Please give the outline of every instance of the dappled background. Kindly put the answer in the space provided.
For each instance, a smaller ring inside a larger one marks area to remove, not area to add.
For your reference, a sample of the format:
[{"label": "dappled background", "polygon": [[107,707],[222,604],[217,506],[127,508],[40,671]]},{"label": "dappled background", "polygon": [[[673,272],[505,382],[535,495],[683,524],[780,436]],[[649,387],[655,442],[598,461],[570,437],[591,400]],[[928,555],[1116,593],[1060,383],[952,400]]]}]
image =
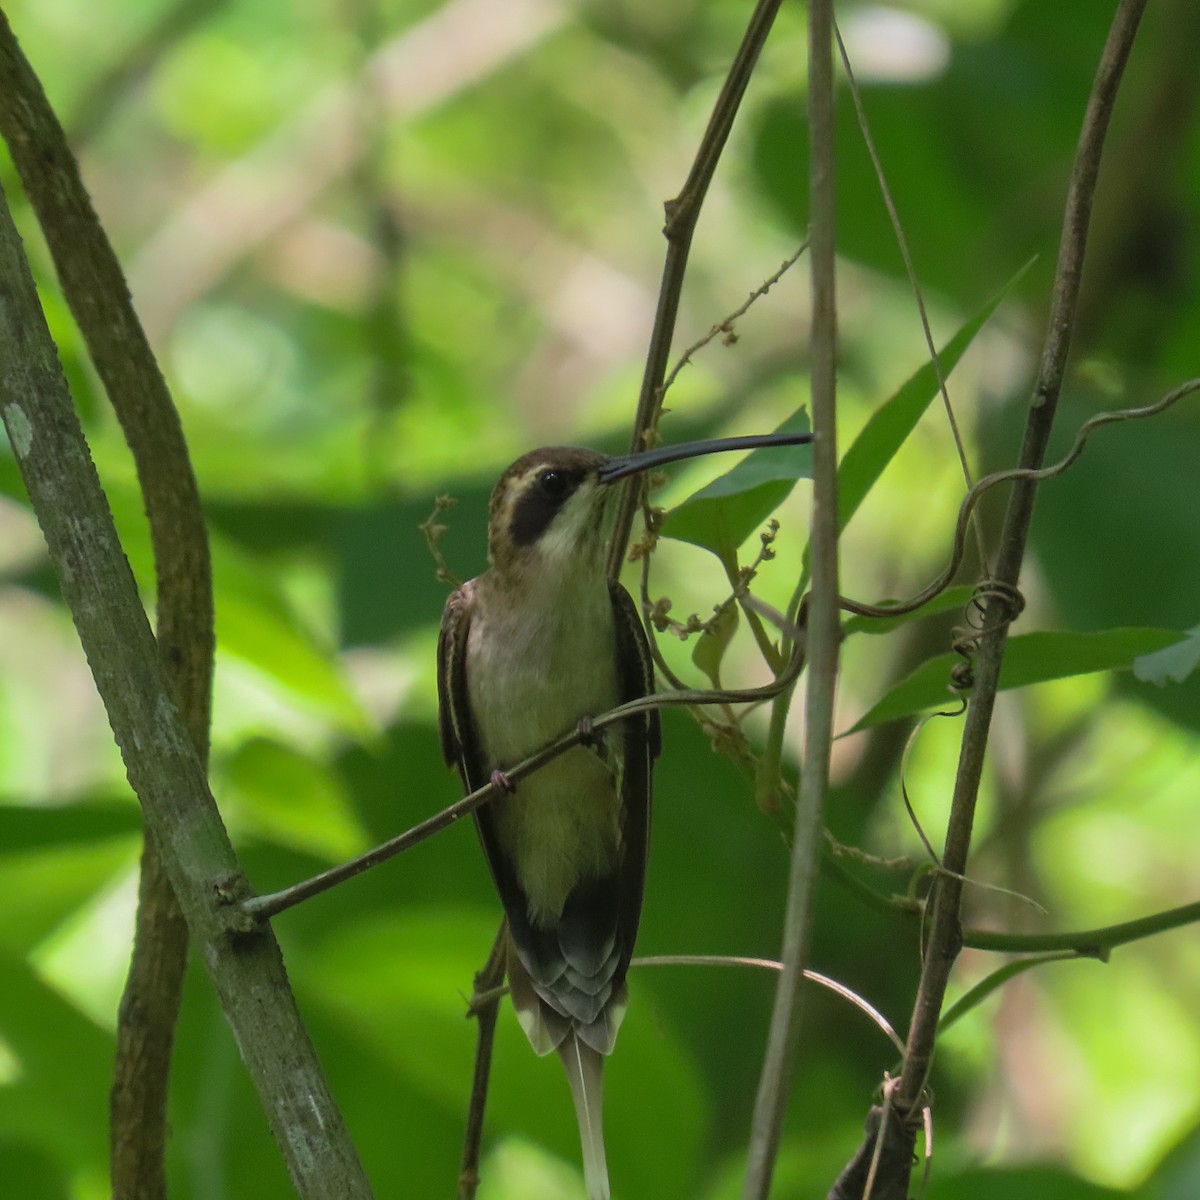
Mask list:
[{"label": "dappled background", "polygon": [[[460,578],[483,568],[487,492],[506,463],[532,446],[559,441],[625,449],[662,262],[662,202],[678,190],[750,7],[739,1],[307,0],[27,0],[4,6],[69,133],[181,412],[213,535],[218,633],[212,784],[239,853],[260,892],[314,873],[428,816],[459,796],[436,748],[434,640],[445,590],[418,527],[440,493],[456,496],[441,549]],[[32,1200],[106,1197],[106,1109],[115,1020],[130,944],[139,842],[138,814],[6,445],[0,465],[0,1191]],[[1031,263],[950,379],[974,475],[1013,463],[1037,353],[1071,151],[1112,6],[1088,0],[929,0],[894,6],[842,4],[838,15],[940,344]],[[1015,980],[948,1033],[935,1067],[937,1155],[929,1197],[1193,1197],[1200,1189],[1200,945],[1188,927],[1116,950],[1110,962],[1055,963]],[[1196,900],[1200,887],[1200,682],[1146,683],[1127,672],[1082,674],[1001,697],[967,901],[970,924],[1027,932],[1104,926]],[[491,943],[499,912],[472,830],[464,825],[276,921],[294,987],[378,1196],[452,1195],[475,1043],[464,1000]],[[1151,5],[1125,84],[1102,177],[1076,353],[1052,457],[1094,411],[1148,402],[1200,370],[1200,146],[1194,66],[1200,11],[1187,0]],[[1073,472],[1042,490],[1023,587],[1029,605],[1014,631],[1188,630],[1200,624],[1200,414],[1191,400],[1150,424],[1101,431]],[[608,1158],[620,1198],[736,1196],[773,979],[727,969],[635,970],[629,1015],[608,1073]],[[775,955],[787,866],[786,817],[759,812],[747,766],[717,751],[689,716],[668,713],[640,952]],[[803,6],[782,11],[701,219],[680,324],[680,350],[705,334],[800,247],[806,222]],[[843,445],[923,361],[925,344],[894,236],[845,90],[839,113]],[[174,1196],[199,1200],[287,1195],[287,1179],[202,969],[192,965],[178,1036],[168,1164]],[[681,373],[668,399],[664,439],[772,429],[806,402],[807,281],[804,261]],[[944,416],[935,404],[856,515],[844,538],[843,591],[871,601],[919,590],[945,563],[964,479]],[[857,1143],[868,1102],[896,1054],[859,1011],[814,992],[776,1194],[821,1196]],[[582,1197],[574,1119],[558,1063],[535,1060],[508,1013],[501,1013],[481,1198]],[[819,890],[812,965],[862,993],[904,1031],[919,967],[919,923],[827,880]],[[901,798],[898,765],[912,719],[873,726],[837,742],[828,823],[838,840],[885,858],[924,855]],[[152,571],[132,466],[57,288],[7,159],[2,171],[129,555],[151,600]],[[847,731],[918,662],[948,650],[953,612],[846,643],[838,727]],[[960,722],[938,719],[916,741],[905,776],[911,801],[936,845],[946,817]],[[716,559],[694,546],[663,543],[651,591],[705,617],[728,590]],[[755,590],[782,609],[799,572],[807,519],[802,485],[779,513],[778,553]],[[659,497],[670,505],[722,468],[681,466]],[[905,891],[911,874],[850,864],[877,892]],[[725,672],[732,682],[761,682],[748,637]],[[968,951],[959,967],[959,995],[1000,960]],[[690,644],[671,643],[670,662],[694,681]],[[752,746],[765,738],[765,714],[746,722]]]}]

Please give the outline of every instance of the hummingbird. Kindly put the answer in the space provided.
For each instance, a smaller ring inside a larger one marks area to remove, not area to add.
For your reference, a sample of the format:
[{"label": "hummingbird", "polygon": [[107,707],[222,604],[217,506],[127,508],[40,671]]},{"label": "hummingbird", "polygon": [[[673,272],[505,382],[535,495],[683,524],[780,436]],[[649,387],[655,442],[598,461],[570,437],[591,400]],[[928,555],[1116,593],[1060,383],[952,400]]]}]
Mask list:
[{"label": "hummingbird", "polygon": [[[469,793],[492,781],[500,794],[474,813],[482,847],[507,920],[506,972],[515,1013],[536,1054],[557,1051],[566,1072],[577,1116],[589,1200],[610,1200],[602,1122],[603,1064],[613,1047],[627,1004],[626,977],[640,920],[649,842],[652,768],[662,746],[658,711],[640,713],[593,735],[589,719],[654,691],[653,666],[643,620],[629,592],[606,574],[608,532],[605,520],[617,481],[671,462],[719,451],[808,442],[812,434],[782,433],[687,443],[611,457],[589,449],[553,446],[526,453],[505,471],[490,496],[487,571],[456,589],[445,604],[438,646],[439,723],[443,754]],[[503,771],[576,728],[588,731],[583,741],[514,787]]]}]

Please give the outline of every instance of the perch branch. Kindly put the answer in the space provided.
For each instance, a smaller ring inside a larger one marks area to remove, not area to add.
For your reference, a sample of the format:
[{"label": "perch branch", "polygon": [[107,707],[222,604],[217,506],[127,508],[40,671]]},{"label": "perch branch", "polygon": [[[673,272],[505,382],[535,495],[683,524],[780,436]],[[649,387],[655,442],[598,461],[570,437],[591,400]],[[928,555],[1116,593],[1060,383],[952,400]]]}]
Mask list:
[{"label": "perch branch", "polygon": [[16,229],[1,192],[0,196],[0,411],[68,606],[146,822],[235,1037],[299,1196],[306,1200],[364,1200],[372,1194],[292,997],[277,942],[266,928],[235,928],[232,900],[248,890],[211,795],[189,730],[182,720],[69,395]]}]

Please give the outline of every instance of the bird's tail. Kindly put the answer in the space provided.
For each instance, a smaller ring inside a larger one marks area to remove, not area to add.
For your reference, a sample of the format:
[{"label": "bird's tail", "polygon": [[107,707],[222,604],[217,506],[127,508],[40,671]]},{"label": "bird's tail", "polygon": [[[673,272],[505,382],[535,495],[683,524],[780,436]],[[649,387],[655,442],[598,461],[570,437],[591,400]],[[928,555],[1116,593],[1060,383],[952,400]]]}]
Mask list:
[{"label": "bird's tail", "polygon": [[604,1144],[602,1114],[604,1056],[583,1041],[572,1031],[557,1047],[566,1072],[576,1111],[581,1140],[585,1179],[589,1200],[611,1200]]}]

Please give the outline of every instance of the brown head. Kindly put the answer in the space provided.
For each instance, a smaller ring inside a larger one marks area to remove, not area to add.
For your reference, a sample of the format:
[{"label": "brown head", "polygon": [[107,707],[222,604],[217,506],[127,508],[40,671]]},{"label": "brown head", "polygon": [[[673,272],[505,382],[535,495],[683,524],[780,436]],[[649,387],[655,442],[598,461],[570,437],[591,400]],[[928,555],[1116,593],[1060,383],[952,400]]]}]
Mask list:
[{"label": "brown head", "polygon": [[546,538],[554,536],[554,550],[568,552],[584,548],[577,544],[591,533],[598,548],[602,546],[601,523],[611,490],[598,482],[601,469],[610,461],[607,456],[588,449],[569,447],[542,447],[521,457],[506,470],[492,492],[489,514],[488,561],[501,569],[520,558],[532,556],[535,545],[550,551]]},{"label": "brown head", "polygon": [[708,440],[661,447],[628,455],[610,457],[589,449],[557,446],[539,448],[519,458],[506,470],[493,491],[490,502],[488,547],[489,561],[501,571],[535,556],[546,563],[580,561],[582,556],[601,555],[604,549],[603,522],[613,482],[667,463],[726,450],[800,444],[812,441],[810,433],[780,433]]}]

